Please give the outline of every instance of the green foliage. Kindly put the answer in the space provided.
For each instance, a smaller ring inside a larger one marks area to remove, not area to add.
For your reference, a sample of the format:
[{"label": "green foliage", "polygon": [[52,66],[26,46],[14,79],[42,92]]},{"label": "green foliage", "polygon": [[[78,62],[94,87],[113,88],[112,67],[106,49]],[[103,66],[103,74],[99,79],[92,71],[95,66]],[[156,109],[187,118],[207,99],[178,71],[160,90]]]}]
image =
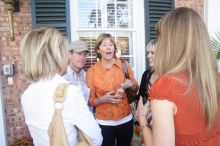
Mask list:
[{"label": "green foliage", "polygon": [[220,59],[220,33],[219,30],[216,34],[215,32],[216,38],[213,38],[212,36],[211,42],[213,49],[217,59]]}]

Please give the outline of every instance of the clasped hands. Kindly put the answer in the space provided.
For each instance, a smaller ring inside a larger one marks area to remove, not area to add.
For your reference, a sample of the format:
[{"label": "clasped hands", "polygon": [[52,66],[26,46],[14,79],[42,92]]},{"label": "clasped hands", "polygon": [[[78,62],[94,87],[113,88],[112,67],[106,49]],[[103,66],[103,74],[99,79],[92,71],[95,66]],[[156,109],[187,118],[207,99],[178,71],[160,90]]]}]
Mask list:
[{"label": "clasped hands", "polygon": [[[113,91],[115,90],[108,92],[103,96],[103,98],[105,101],[106,102],[114,104],[116,104],[122,101],[123,96],[122,95],[124,94],[117,94],[117,91]],[[134,85],[131,80],[127,79],[121,84],[121,86],[124,90],[130,87],[134,86]]]},{"label": "clasped hands", "polygon": [[103,97],[105,101],[105,102],[109,103],[116,104],[122,101],[122,96],[121,96],[117,94],[115,94],[115,91],[109,91],[111,92],[107,92]]}]

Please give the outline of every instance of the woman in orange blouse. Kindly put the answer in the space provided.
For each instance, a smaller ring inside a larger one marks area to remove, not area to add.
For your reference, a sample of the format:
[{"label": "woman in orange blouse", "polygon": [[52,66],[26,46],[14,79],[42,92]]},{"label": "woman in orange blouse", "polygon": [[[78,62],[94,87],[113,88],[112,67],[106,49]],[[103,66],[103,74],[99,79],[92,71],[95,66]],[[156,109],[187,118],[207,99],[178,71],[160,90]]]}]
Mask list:
[{"label": "woman in orange blouse", "polygon": [[217,66],[216,59],[213,53],[208,32],[202,18],[193,10],[189,8],[177,8],[165,15],[159,22],[156,27],[157,35],[157,50],[155,54],[155,69],[156,73],[159,77],[154,83],[151,88],[150,95],[150,106],[152,114],[152,130],[148,125],[146,116],[149,112],[149,103],[143,106],[142,100],[139,100],[138,109],[138,117],[141,127],[144,139],[147,146],[220,146],[220,86],[220,75],[217,71]]},{"label": "woman in orange blouse", "polygon": [[87,82],[88,86],[91,90],[90,91],[90,97],[89,101],[90,105],[95,106],[96,108],[95,114],[97,121],[102,129],[103,141],[102,146],[130,146],[132,138],[133,132],[133,121],[131,112],[131,108],[127,100],[127,96],[125,92],[121,95],[117,94],[117,90],[121,88],[125,89],[132,86],[138,86],[137,82],[136,82],[130,65],[126,62],[130,79],[126,79],[122,66],[121,60],[116,58],[116,52],[117,48],[113,37],[109,34],[103,33],[97,38],[96,43],[95,50],[100,61],[99,61],[92,67],[87,71]]}]

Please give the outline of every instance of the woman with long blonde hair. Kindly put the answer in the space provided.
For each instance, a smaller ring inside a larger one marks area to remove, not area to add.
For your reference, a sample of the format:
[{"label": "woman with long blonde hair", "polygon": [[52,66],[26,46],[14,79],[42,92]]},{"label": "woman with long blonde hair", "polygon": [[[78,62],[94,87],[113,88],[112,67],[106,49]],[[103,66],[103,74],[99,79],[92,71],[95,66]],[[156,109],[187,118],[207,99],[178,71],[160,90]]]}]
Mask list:
[{"label": "woman with long blonde hair", "polygon": [[[154,82],[150,92],[150,102],[143,106],[142,100],[139,101],[138,110],[138,118],[141,126],[144,139],[147,146],[183,146],[187,145],[206,146],[216,146],[220,145],[220,111],[219,88],[219,73],[217,73],[217,67],[216,60],[212,51],[208,32],[202,18],[193,9],[181,7],[173,10],[164,16],[158,23],[156,27],[157,35],[157,50],[155,56],[155,72],[160,78]],[[152,113],[152,129],[148,127],[146,116],[149,112],[150,109]]]}]

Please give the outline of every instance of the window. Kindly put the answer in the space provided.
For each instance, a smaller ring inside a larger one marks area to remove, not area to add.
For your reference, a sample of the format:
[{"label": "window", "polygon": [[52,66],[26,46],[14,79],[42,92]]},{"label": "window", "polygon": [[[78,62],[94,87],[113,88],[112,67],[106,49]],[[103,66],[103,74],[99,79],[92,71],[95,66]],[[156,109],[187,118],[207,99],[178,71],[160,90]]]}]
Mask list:
[{"label": "window", "polygon": [[[144,52],[144,26],[141,31],[140,28],[135,24],[141,24],[141,20],[144,25],[144,15],[137,17],[135,11],[137,12],[138,7],[140,12],[141,9],[144,14],[144,10],[137,6],[133,0],[74,0],[70,1],[71,15],[71,27],[72,33],[71,31],[72,40],[80,39],[86,42],[89,47],[90,55],[87,60],[86,67],[87,68],[93,65],[96,61],[96,54],[94,51],[95,41],[99,34],[104,33],[102,32],[109,33],[115,38],[116,45],[117,43],[117,49],[118,49],[117,53],[122,60],[127,60],[131,65],[134,71],[136,76],[137,76],[138,65],[137,64],[138,61],[137,47]],[[143,8],[143,0],[142,3]],[[142,47],[138,46],[142,45]],[[141,72],[143,72],[143,68]],[[141,39],[137,38],[140,37]]]}]

